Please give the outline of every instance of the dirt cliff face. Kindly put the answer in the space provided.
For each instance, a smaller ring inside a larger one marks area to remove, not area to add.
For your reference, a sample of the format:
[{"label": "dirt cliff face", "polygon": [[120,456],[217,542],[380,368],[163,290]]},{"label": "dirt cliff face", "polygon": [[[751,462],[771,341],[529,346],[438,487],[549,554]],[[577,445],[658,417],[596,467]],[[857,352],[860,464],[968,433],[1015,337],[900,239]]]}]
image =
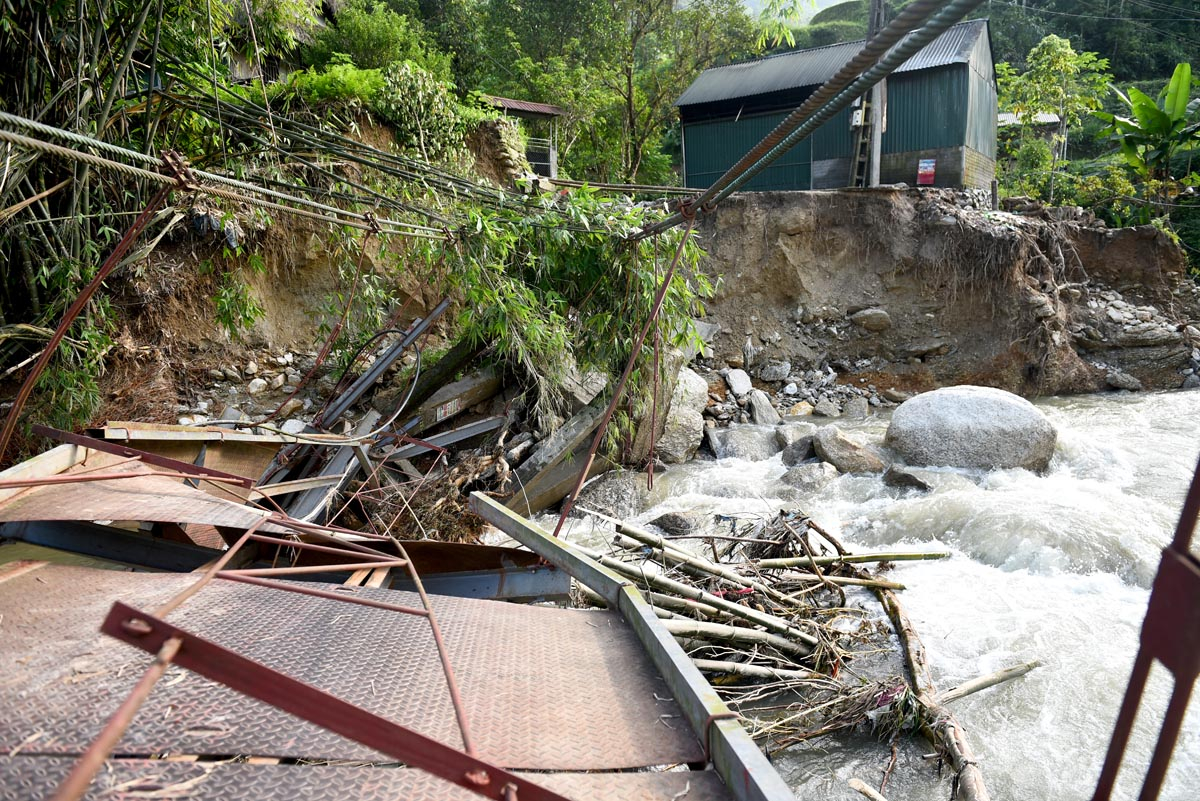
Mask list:
[{"label": "dirt cliff face", "polygon": [[1200,332],[1188,324],[1200,318],[1197,290],[1186,274],[1183,252],[1155,228],[1108,230],[1079,209],[1052,209],[1032,215],[984,210],[985,199],[965,192],[889,189],[867,191],[752,193],[732,196],[700,225],[711,274],[721,280],[719,294],[709,306],[709,321],[720,326],[713,343],[713,358],[764,376],[786,361],[795,375],[831,364],[843,381],[909,391],[965,383],[993,386],[1028,395],[1097,391],[1106,387],[1174,388],[1186,381]]}]

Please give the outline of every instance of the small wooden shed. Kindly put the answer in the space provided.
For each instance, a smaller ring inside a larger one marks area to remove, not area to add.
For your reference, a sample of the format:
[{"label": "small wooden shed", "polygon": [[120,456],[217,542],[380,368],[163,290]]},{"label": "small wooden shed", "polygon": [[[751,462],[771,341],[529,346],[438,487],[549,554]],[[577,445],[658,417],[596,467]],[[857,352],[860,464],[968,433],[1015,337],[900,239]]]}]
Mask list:
[{"label": "small wooden shed", "polygon": [[[887,80],[885,122],[882,135],[881,182],[918,184],[918,170],[923,173],[921,182],[946,187],[988,187],[995,174],[997,109],[997,88],[987,19],[957,23],[902,65]],[[712,68],[701,74],[676,102],[682,122],[684,183],[687,187],[706,188],[863,48],[863,40],[775,55],[751,61]],[[800,190],[834,188],[848,186],[856,144],[853,107],[842,110],[746,185],[747,190]]]},{"label": "small wooden shed", "polygon": [[553,178],[557,177],[557,118],[564,114],[564,110],[556,106],[544,103],[494,96],[487,96],[488,100],[503,111],[505,115],[527,121],[527,136],[526,156],[535,173],[544,177]]}]

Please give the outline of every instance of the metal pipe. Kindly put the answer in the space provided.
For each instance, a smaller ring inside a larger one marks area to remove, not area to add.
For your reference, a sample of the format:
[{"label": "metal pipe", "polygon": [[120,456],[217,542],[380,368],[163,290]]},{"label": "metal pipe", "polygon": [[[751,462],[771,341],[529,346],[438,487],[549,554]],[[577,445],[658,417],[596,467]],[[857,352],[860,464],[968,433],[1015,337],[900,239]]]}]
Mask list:
[{"label": "metal pipe", "polygon": [[404,559],[392,559],[394,560],[332,565],[314,565],[295,567],[271,568],[243,569],[228,571],[221,571],[221,575],[264,576],[298,575],[336,572],[351,572],[356,570],[381,568],[386,567],[403,567],[409,563]]},{"label": "metal pipe", "polygon": [[348,602],[359,605],[423,617],[428,617],[427,610],[401,606],[373,600],[304,586],[297,584],[286,584],[243,574],[238,574],[226,571],[218,574],[218,578],[325,599]]},{"label": "metal pipe", "polygon": [[199,580],[177,594],[157,609],[154,613],[156,617],[165,618],[168,614],[194,595],[217,575],[240,550],[250,538],[269,518],[264,517],[245,532],[242,537],[219,558],[205,573]]},{"label": "metal pipe", "polygon": [[472,757],[476,756],[476,751],[458,686],[437,619],[420,578],[400,541],[392,538],[401,556],[405,558],[410,578],[420,597],[427,616],[446,680],[448,689],[462,738],[465,752]]},{"label": "metal pipe", "polygon": [[[353,555],[342,549],[296,541],[256,534],[251,537],[254,541],[299,549],[344,556]],[[384,554],[375,555],[364,554],[363,558],[369,558],[379,561],[393,561],[394,558]]]}]

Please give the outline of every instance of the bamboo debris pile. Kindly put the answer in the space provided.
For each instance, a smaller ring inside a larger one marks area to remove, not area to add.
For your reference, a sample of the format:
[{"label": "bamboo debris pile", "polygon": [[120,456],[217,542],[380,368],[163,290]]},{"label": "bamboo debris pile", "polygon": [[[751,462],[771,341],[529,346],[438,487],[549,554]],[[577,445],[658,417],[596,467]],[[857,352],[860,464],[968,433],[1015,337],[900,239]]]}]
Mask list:
[{"label": "bamboo debris pile", "polygon": [[[850,554],[834,536],[799,511],[783,510],[770,519],[751,523],[734,532],[736,536],[696,535],[668,537],[589,511],[615,526],[610,553],[584,549],[595,560],[633,582],[655,608],[662,621],[768,754],[822,734],[863,726],[891,740],[902,731],[921,731],[934,743],[939,757],[952,767],[960,797],[976,801],[988,799],[976,765],[945,702],[1029,671],[1035,662],[964,684],[965,692],[939,698],[933,688],[920,644],[895,595],[904,586],[879,575],[893,561],[947,558],[945,552]],[[905,653],[888,661],[893,626]],[[872,602],[866,591],[874,592],[888,617],[886,622],[871,612]],[[682,540],[700,541],[705,555],[683,545]],[[900,664],[909,677],[898,675]],[[861,565],[876,564],[874,572]]]}]

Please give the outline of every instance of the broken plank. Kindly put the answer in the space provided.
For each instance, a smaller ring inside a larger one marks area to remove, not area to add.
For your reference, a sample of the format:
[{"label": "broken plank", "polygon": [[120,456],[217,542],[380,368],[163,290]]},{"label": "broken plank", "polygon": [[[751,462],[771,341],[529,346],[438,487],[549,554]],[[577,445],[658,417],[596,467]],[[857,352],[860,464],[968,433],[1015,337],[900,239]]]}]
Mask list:
[{"label": "broken plank", "polygon": [[519,483],[527,486],[532,484],[545,473],[557,465],[568,454],[574,452],[596,428],[607,407],[607,401],[599,397],[571,418],[542,441],[537,448],[521,465],[515,472],[515,477]]},{"label": "broken plank", "polygon": [[[524,485],[519,484],[515,494],[506,502],[506,506],[521,515],[528,517],[554,505],[563,499],[573,488],[586,455],[586,446],[569,459],[561,460],[553,466],[537,475],[533,481]],[[593,462],[588,473],[588,479],[614,468],[614,464],[604,457],[597,457]]]},{"label": "broken plank", "polygon": [[443,387],[418,408],[416,415],[416,424],[408,429],[410,433],[417,434],[457,415],[475,405],[491,398],[497,394],[501,387],[501,380],[495,368],[487,367]]}]

